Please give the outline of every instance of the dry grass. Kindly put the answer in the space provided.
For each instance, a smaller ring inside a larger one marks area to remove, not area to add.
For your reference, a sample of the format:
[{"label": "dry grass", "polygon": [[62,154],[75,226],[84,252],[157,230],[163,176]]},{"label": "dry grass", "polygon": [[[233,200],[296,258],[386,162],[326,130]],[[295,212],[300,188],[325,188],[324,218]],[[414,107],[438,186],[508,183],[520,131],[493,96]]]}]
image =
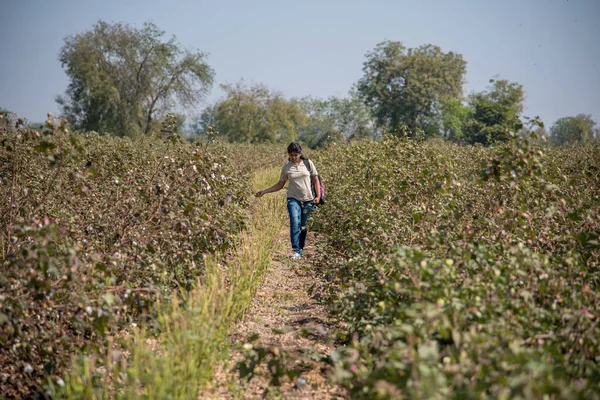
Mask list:
[{"label": "dry grass", "polygon": [[[280,232],[280,239],[285,245],[285,249],[275,256],[275,261],[270,264],[268,276],[258,290],[247,315],[231,332],[231,359],[221,364],[215,374],[210,386],[202,391],[199,398],[203,400],[279,398],[292,399],[325,399],[348,398],[347,391],[333,384],[329,378],[331,366],[310,356],[327,355],[335,348],[330,338],[336,324],[330,320],[326,307],[308,294],[310,288],[315,282],[312,263],[317,259],[313,253],[315,249],[310,243],[315,237],[310,233],[304,259],[292,262],[289,258],[289,232],[287,226]],[[278,349],[283,354],[291,356],[285,357],[288,368],[302,369],[300,377],[292,379],[284,378],[280,387],[269,386],[270,374],[265,366],[259,367],[254,377],[248,382],[239,379],[233,365],[243,359],[241,348],[253,336],[259,336],[252,344],[256,347]]]},{"label": "dry grass", "polygon": [[[195,398],[201,385],[209,380],[216,364],[228,355],[228,329],[247,312],[257,288],[262,281],[272,256],[283,244],[277,239],[286,219],[280,191],[277,195],[266,196],[255,202],[252,208],[252,219],[249,230],[241,235],[237,247],[228,258],[227,265],[220,265],[218,256],[209,256],[206,260],[206,275],[195,290],[183,295],[173,294],[171,303],[164,306],[159,319],[161,335],[149,341],[149,331],[136,330],[120,339],[121,344],[102,357],[84,356],[77,357],[61,391],[63,397],[83,399],[126,398],[162,399],[166,398],[181,399]],[[254,177],[255,190],[272,185],[277,180],[279,169],[257,171]]]}]

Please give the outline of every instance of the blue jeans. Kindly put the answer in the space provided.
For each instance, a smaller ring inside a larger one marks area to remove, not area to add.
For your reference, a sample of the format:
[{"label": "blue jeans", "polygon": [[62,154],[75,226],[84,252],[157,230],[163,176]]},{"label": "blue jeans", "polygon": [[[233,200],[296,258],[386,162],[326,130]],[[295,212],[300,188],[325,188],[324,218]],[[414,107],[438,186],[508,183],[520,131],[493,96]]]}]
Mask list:
[{"label": "blue jeans", "polygon": [[287,198],[287,206],[290,219],[290,237],[292,248],[295,253],[300,253],[304,247],[307,234],[307,222],[315,208],[313,201],[302,202],[292,198]]}]

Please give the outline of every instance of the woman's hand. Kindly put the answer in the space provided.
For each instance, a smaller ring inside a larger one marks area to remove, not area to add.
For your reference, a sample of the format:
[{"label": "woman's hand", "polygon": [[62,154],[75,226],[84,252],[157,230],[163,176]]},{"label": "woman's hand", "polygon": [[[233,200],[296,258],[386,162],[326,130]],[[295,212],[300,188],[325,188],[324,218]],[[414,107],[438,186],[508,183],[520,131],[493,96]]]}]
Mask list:
[{"label": "woman's hand", "polygon": [[316,197],[313,202],[315,205],[318,205],[320,201],[320,197]]},{"label": "woman's hand", "polygon": [[279,181],[278,183],[266,189],[260,191],[256,193],[255,194],[256,197],[261,197],[266,194],[276,192],[280,190],[284,187],[285,183],[285,181]]}]

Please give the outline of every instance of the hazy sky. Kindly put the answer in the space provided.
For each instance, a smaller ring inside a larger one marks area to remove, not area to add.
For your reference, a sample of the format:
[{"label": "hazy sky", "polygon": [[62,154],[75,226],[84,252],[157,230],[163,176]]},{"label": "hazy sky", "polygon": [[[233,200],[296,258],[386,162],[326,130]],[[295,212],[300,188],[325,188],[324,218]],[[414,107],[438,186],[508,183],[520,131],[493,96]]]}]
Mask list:
[{"label": "hazy sky", "polygon": [[100,19],[110,22],[126,22],[140,28],[145,21],[151,21],[167,33],[176,35],[182,46],[210,53],[207,62],[216,72],[216,82],[206,102],[216,101],[222,94],[217,84],[235,82],[242,78],[249,82],[261,82],[289,97],[312,95],[317,97],[344,96],[361,76],[366,53],[385,40],[401,41],[410,48],[429,43],[440,46],[442,50],[460,52],[467,62],[465,93],[483,90],[494,75],[523,84],[526,93],[525,116],[540,116],[549,126],[558,118],[582,113],[591,114],[600,124],[600,0],[514,0],[312,1],[261,0],[243,1],[170,1],[106,0],[102,1],[0,0],[0,105],[33,121],[43,121],[47,112],[58,112],[54,98],[66,89],[68,80],[57,58],[65,37],[87,30]]}]

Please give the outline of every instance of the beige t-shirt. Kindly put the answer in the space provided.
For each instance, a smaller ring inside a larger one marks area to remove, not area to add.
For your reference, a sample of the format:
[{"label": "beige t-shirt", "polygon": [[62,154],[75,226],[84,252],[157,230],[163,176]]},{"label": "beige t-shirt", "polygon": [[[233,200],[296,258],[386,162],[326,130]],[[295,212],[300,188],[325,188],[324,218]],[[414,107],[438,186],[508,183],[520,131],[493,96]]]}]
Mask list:
[{"label": "beige t-shirt", "polygon": [[311,167],[311,174],[305,166],[303,159],[297,165],[291,161],[284,165],[281,171],[280,177],[280,181],[289,181],[287,195],[288,198],[293,198],[300,201],[312,201],[314,198],[311,188],[311,177],[319,175],[313,161],[309,160],[308,161]]}]

